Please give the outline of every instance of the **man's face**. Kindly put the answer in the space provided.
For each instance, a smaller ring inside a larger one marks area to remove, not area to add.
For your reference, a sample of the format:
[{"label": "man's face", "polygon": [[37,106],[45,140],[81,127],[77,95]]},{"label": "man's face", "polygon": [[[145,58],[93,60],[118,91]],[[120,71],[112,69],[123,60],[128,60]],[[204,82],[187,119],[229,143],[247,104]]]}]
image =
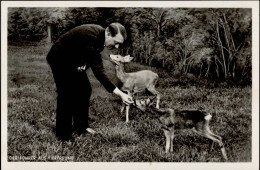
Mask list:
[{"label": "man's face", "polygon": [[112,37],[110,33],[108,33],[110,32],[106,33],[105,46],[107,46],[109,48],[119,48],[120,44],[122,44],[124,41],[124,39],[120,32],[117,34],[115,35],[117,36]]}]

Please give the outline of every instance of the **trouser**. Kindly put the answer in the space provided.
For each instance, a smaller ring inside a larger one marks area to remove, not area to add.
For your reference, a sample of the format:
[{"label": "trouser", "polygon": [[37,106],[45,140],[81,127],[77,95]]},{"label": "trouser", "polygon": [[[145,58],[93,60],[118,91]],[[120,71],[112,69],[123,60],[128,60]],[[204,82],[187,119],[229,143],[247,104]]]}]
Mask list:
[{"label": "trouser", "polygon": [[65,69],[60,68],[55,64],[49,62],[50,67],[51,67],[56,86],[57,96],[56,119],[56,135],[59,139],[66,140],[70,139],[72,134],[72,116],[74,121],[74,127],[77,133],[80,134],[85,133],[87,127],[89,127],[88,121],[89,107],[91,93],[92,89],[89,80],[85,71],[79,73],[75,68],[75,72],[74,70],[69,71],[69,69],[63,68]]}]

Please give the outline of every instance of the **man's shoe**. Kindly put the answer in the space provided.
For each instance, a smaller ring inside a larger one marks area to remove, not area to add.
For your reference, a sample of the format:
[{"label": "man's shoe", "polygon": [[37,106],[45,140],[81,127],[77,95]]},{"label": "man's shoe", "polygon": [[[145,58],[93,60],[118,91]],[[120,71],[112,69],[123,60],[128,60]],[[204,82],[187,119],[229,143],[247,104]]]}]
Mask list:
[{"label": "man's shoe", "polygon": [[97,132],[91,128],[87,128],[86,131],[91,134],[96,134]]}]

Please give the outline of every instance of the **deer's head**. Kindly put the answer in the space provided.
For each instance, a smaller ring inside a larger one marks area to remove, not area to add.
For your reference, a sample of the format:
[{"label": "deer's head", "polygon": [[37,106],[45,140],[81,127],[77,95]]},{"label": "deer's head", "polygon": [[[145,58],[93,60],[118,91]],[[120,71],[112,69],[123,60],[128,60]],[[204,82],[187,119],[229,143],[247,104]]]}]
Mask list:
[{"label": "deer's head", "polygon": [[151,98],[146,98],[148,99],[134,99],[134,105],[139,109],[143,111],[147,111],[145,110],[152,105],[155,98],[149,99]]},{"label": "deer's head", "polygon": [[121,63],[127,63],[132,61],[133,59],[134,58],[129,56],[131,55],[124,56],[124,57],[120,55],[118,55],[110,54],[109,56],[112,62],[113,62],[117,65],[119,65]]}]

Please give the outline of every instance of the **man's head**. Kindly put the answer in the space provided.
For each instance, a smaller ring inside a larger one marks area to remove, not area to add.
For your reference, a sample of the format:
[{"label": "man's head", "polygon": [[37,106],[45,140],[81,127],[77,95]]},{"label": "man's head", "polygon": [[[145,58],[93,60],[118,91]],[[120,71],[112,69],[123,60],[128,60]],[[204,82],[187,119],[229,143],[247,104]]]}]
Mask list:
[{"label": "man's head", "polygon": [[109,47],[109,48],[113,47],[118,48],[120,44],[122,44],[127,38],[127,34],[125,28],[125,27],[118,23],[113,23],[111,24],[106,28],[105,33],[105,46]]}]

